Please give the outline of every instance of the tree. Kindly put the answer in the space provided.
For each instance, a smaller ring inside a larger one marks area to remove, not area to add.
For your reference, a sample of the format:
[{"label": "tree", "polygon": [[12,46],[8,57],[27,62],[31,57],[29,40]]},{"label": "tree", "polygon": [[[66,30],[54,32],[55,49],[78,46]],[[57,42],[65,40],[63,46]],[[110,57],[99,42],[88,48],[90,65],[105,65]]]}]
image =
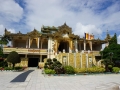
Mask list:
[{"label": "tree", "polygon": [[4,57],[3,50],[3,46],[1,45],[5,44],[5,45],[9,43],[10,39],[11,40],[9,36],[3,35],[5,36],[0,35],[0,57],[4,58],[2,57]]},{"label": "tree", "polygon": [[20,57],[18,53],[14,51],[10,52],[10,53],[7,58],[7,61],[13,64],[13,69],[16,63],[20,63]]},{"label": "tree", "polygon": [[1,46],[0,48],[0,58],[4,57],[3,56],[3,52]]},{"label": "tree", "polygon": [[116,32],[109,42],[109,45],[113,44],[117,44],[117,37]]},{"label": "tree", "polygon": [[3,44],[8,44],[9,42],[10,41],[11,41],[10,37],[5,35],[3,36],[1,36],[0,42],[1,46]]},{"label": "tree", "polygon": [[117,39],[116,32],[113,37],[112,37],[110,41],[109,39],[109,46],[104,48],[104,50],[99,53],[101,54],[103,61],[104,59],[103,63],[105,64],[106,68],[110,65],[117,65],[115,64],[116,60],[118,61],[119,60],[120,62],[120,53],[119,55],[120,49],[120,45],[118,44],[117,43]]}]

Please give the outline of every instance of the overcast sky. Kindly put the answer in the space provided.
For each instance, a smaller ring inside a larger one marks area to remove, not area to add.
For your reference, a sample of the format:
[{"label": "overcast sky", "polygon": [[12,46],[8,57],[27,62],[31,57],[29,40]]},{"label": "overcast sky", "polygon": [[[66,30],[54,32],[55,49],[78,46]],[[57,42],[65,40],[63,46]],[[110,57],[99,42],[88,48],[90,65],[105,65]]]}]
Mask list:
[{"label": "overcast sky", "polygon": [[4,29],[6,28],[12,32],[19,32],[26,33],[31,31],[35,28],[40,31],[42,26],[42,25],[47,26],[60,26],[64,24],[66,22],[67,25],[71,27],[75,35],[76,34],[81,36],[79,37],[83,37],[84,36],[84,32],[92,34],[93,33],[94,34],[96,38],[104,39],[106,34],[107,29],[111,36],[113,36],[115,32],[116,34],[117,32],[118,42],[119,44],[120,42],[120,0],[0,0],[0,34],[2,34],[4,33]]}]

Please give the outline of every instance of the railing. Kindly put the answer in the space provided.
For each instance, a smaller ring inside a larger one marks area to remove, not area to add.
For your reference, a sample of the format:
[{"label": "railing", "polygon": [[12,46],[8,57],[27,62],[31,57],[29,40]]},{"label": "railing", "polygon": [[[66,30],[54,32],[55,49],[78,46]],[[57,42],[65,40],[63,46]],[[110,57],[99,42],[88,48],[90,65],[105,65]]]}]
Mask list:
[{"label": "railing", "polygon": [[6,48],[8,47],[5,48],[4,46],[3,51],[4,53],[8,53],[14,51],[18,52],[19,53],[28,53],[28,49],[26,48],[12,48],[10,47]]},{"label": "railing", "polygon": [[38,49],[24,48],[16,48],[8,47],[4,47],[3,50],[4,53],[9,53],[13,51],[15,51],[19,53],[27,53],[25,54],[32,53],[30,54],[34,53],[37,54],[44,53],[48,53],[47,50],[48,49]]}]

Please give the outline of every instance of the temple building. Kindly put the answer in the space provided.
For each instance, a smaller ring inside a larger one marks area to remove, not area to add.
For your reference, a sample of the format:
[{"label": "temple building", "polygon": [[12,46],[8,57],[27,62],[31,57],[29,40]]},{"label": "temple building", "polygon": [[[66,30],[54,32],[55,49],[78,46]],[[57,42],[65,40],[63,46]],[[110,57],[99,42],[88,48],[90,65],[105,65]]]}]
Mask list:
[{"label": "temple building", "polygon": [[6,30],[5,28],[5,35],[9,36],[12,40],[11,41],[11,46],[9,47],[4,47],[3,50],[4,54],[8,54],[12,51],[17,51],[21,58],[21,62],[17,64],[16,65],[28,67],[34,67],[38,66],[43,67],[45,62],[46,58],[56,58],[62,63],[65,65],[70,65],[74,67],[82,68],[85,67],[89,67],[94,64],[94,65],[98,65],[100,60],[97,56],[100,56],[99,52],[102,48],[102,44],[107,44],[107,36],[105,40],[96,39],[95,40],[94,35],[90,35],[87,33],[85,33],[85,37],[81,37],[77,35],[74,35],[71,28],[65,23],[62,25],[57,27],[51,26],[53,27],[47,26],[43,26],[41,27],[41,31],[39,31],[35,29],[32,31],[25,34],[20,33],[22,32],[16,33],[12,33]]}]

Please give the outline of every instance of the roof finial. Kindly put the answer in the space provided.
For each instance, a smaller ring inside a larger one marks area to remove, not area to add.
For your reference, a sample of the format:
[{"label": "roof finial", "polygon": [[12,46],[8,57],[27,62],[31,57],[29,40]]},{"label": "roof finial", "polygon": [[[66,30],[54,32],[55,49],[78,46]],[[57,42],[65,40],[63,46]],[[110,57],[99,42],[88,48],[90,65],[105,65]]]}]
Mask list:
[{"label": "roof finial", "polygon": [[66,20],[64,24],[65,26],[66,24]]},{"label": "roof finial", "polygon": [[108,28],[107,30],[107,35],[108,33]]}]

